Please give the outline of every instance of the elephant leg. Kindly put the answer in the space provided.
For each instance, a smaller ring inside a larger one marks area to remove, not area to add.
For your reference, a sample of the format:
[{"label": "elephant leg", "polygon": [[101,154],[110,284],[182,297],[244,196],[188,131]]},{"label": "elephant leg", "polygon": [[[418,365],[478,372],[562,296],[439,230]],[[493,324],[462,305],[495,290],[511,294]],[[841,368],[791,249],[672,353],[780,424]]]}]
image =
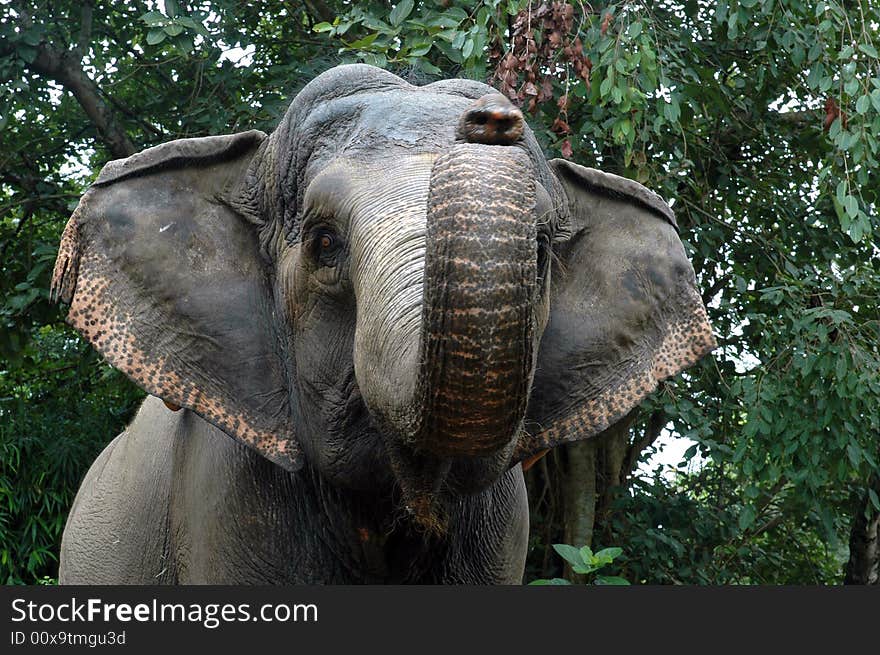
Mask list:
[{"label": "elephant leg", "polygon": [[170,495],[170,457],[177,419],[157,398],[149,397],[143,404],[131,425],[108,445],[90,468],[78,492],[66,524],[61,547],[59,578],[60,584],[157,584],[174,582],[175,567],[168,554],[168,511]]}]

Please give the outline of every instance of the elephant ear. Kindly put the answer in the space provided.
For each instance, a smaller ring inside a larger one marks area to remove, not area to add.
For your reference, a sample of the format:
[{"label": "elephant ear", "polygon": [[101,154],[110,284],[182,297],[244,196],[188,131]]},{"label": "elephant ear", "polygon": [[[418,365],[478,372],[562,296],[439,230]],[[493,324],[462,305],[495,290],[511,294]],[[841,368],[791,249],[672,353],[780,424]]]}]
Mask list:
[{"label": "elephant ear", "polygon": [[524,434],[517,446],[514,461],[524,460],[558,444],[587,438],[602,431],[623,417],[657,387],[658,382],[693,364],[716,346],[703,304],[695,286],[695,275],[682,246],[671,209],[661,198],[636,182],[561,160],[549,162],[566,193],[571,223],[571,238],[559,245],[551,277],[550,318],[541,343]]},{"label": "elephant ear", "polygon": [[68,321],[114,366],[124,372],[142,388],[172,404],[188,408],[274,462],[288,469],[297,468],[299,451],[291,425],[288,390],[268,265],[261,257],[257,229],[234,210],[246,169],[266,136],[262,132],[252,131],[228,136],[177,140],[107,164],[78,204],[63,233],[52,281],[52,297],[70,303]]}]

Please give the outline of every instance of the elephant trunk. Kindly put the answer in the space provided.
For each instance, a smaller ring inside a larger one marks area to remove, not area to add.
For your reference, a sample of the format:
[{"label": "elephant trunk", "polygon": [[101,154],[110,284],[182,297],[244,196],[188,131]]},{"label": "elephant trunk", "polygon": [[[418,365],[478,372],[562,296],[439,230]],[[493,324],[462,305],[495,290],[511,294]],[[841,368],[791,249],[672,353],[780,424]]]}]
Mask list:
[{"label": "elephant trunk", "polygon": [[469,143],[457,145],[436,160],[431,174],[426,223],[425,259],[419,365],[410,416],[412,421],[404,436],[414,448],[439,456],[480,456],[492,454],[511,442],[518,433],[525,411],[534,365],[534,343],[537,258],[534,173],[527,155],[519,148]]}]

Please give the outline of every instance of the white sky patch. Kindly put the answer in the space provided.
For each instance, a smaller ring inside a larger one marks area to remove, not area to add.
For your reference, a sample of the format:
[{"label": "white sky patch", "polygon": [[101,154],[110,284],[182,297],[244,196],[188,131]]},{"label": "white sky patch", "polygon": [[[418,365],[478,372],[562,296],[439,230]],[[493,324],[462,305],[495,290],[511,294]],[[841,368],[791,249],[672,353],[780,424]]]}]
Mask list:
[{"label": "white sky patch", "polygon": [[[224,61],[231,61],[235,67],[249,67],[253,62],[253,57],[255,53],[255,47],[252,43],[245,48],[235,46],[224,50],[218,61],[218,65],[222,65]],[[219,45],[222,49],[225,45],[220,43]]]},{"label": "white sky patch", "polygon": [[663,429],[660,435],[652,446],[657,450],[647,461],[640,464],[637,470],[637,475],[644,479],[653,478],[658,471],[667,481],[673,481],[677,473],[686,471],[691,472],[698,471],[706,463],[698,452],[689,462],[686,468],[680,466],[684,457],[684,453],[698,442],[688,438],[680,437],[667,428]]}]

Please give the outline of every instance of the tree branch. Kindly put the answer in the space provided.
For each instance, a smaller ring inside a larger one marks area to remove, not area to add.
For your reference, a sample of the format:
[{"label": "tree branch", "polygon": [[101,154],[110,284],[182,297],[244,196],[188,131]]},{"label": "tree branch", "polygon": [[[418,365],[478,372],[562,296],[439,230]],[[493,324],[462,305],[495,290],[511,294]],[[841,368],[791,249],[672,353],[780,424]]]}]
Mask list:
[{"label": "tree branch", "polygon": [[60,52],[42,44],[37,50],[37,54],[30,66],[35,72],[52,78],[73,94],[97,130],[102,139],[115,158],[125,158],[137,152],[135,147],[102,98],[99,89],[93,80],[86,75],[77,59],[75,52]]},{"label": "tree branch", "polygon": [[308,15],[312,18],[314,22],[325,22],[332,23],[335,17],[331,9],[321,0],[305,0],[304,4]]},{"label": "tree branch", "polygon": [[84,56],[88,53],[92,30],[93,3],[92,0],[84,0],[81,9],[81,17],[80,30],[76,49],[80,57]]},{"label": "tree branch", "polygon": [[667,421],[667,418],[662,410],[658,410],[650,415],[643,436],[632,444],[627,453],[625,469],[628,478],[632,473],[638,464],[640,454],[656,441]]}]

